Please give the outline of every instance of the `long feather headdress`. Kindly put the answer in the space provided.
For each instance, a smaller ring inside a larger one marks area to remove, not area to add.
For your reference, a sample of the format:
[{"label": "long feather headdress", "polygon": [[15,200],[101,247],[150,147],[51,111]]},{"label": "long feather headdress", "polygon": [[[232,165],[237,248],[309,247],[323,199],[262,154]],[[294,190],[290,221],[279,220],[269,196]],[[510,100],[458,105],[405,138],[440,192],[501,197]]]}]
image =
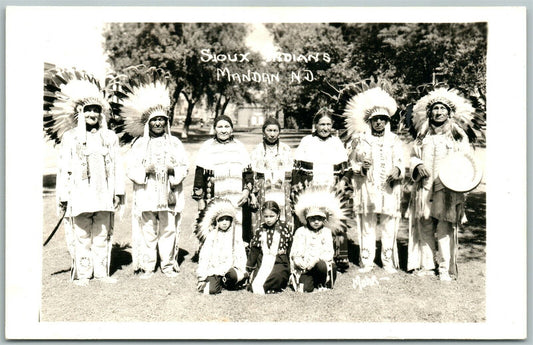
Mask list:
[{"label": "long feather headdress", "polygon": [[325,225],[330,228],[334,232],[343,231],[345,226],[347,216],[345,208],[343,208],[342,202],[340,197],[332,189],[321,186],[315,186],[311,185],[306,188],[298,197],[294,207],[295,214],[303,224],[306,224],[306,217],[309,212],[314,209],[318,209],[326,214],[326,218]]},{"label": "long feather headdress", "polygon": [[222,198],[214,198],[206,207],[206,208],[200,215],[195,224],[195,227],[193,232],[201,243],[203,243],[208,233],[214,229],[213,225],[219,217],[224,216],[228,216],[232,217],[234,226],[235,222],[236,213],[235,208],[232,203],[228,199]]},{"label": "long feather headdress", "polygon": [[[385,80],[378,80],[378,82],[371,81],[370,83],[363,82],[359,83],[356,89],[357,94],[352,97],[347,103],[344,114],[348,137],[353,139],[356,135],[366,132],[370,129],[368,122],[370,118],[376,115],[385,115],[390,118],[396,113],[397,107],[396,102],[385,89],[390,89],[390,85]],[[390,123],[386,126],[390,129]]]},{"label": "long feather headdress", "polygon": [[143,65],[132,67],[126,70],[126,74],[115,77],[114,82],[114,95],[118,99],[120,112],[123,122],[117,129],[118,135],[134,138],[147,134],[147,122],[152,118],[156,116],[163,116],[169,118],[169,112],[171,104],[168,73],[161,69],[153,67],[147,68]]},{"label": "long feather headdress", "polygon": [[429,129],[429,113],[433,105],[437,103],[445,104],[450,110],[450,125],[447,127],[454,137],[458,135],[463,136],[463,133],[468,135],[471,140],[476,136],[473,130],[476,127],[473,121],[475,111],[470,102],[463,97],[459,95],[458,91],[452,89],[438,88],[417,101],[413,108],[413,116],[412,120],[417,136],[422,137],[426,134]]},{"label": "long feather headdress", "polygon": [[102,109],[102,121],[105,121],[110,112],[110,105],[107,99],[107,94],[105,90],[101,88],[99,81],[91,75],[83,71],[79,71],[75,69],[66,69],[56,68],[45,71],[44,78],[43,108],[44,112],[43,122],[45,134],[48,138],[60,144],[63,134],[67,131],[78,126],[79,122],[78,114],[79,106],[83,107],[87,105],[99,105]]}]

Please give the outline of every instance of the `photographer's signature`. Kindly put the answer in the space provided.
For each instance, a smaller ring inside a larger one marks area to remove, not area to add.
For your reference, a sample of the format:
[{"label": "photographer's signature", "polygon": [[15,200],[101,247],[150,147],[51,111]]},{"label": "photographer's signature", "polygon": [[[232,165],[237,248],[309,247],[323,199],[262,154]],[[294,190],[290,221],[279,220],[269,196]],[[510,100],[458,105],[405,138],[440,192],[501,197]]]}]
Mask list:
[{"label": "photographer's signature", "polygon": [[[373,275],[370,277],[366,276],[362,279],[358,274],[352,281],[352,287],[357,290],[362,291],[363,291],[364,288],[374,286],[380,286],[380,285],[379,281],[375,275]],[[386,279],[386,280],[390,279],[386,277],[385,278],[381,278],[382,280]]]}]

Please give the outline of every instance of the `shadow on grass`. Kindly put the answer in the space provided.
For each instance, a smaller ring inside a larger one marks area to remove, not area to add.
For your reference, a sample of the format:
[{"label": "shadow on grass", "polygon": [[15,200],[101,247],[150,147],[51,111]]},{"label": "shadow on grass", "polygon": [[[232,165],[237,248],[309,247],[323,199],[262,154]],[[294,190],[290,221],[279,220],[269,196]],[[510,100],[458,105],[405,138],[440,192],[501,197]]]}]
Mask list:
[{"label": "shadow on grass", "polygon": [[[130,252],[132,246],[128,244],[122,245],[115,243],[113,246],[111,256],[111,260],[110,275],[111,275],[120,269],[131,264],[132,262],[132,256]],[[179,248],[178,255],[178,264],[181,265],[185,258],[189,253],[186,249]],[[158,254],[156,262],[156,267],[160,267],[160,259]]]},{"label": "shadow on grass", "polygon": [[179,248],[178,253],[178,265],[181,265],[185,259],[185,258],[189,253],[188,251],[182,248]]},{"label": "shadow on grass", "polygon": [[71,270],[69,267],[68,269],[64,269],[59,271],[54,272],[50,275],[54,276],[55,275],[67,273],[71,271]]},{"label": "shadow on grass", "polygon": [[482,192],[468,194],[466,202],[465,212],[468,222],[463,226],[465,234],[471,233],[474,236],[468,236],[469,243],[486,245],[486,193]]},{"label": "shadow on grass", "polygon": [[126,266],[132,263],[132,256],[128,249],[131,249],[131,247],[128,243],[123,245],[115,243],[112,248],[111,254],[110,275],[112,275],[118,270],[123,268],[123,266]]},{"label": "shadow on grass", "polygon": [[459,248],[460,252],[458,260],[459,263],[473,261],[484,261],[486,256],[485,250],[486,244],[486,192],[477,192],[475,193],[470,193],[467,197],[465,207],[465,212],[468,222],[461,227],[459,237]]},{"label": "shadow on grass", "polygon": [[[465,207],[465,211],[468,222],[462,226],[459,231],[459,253],[458,262],[463,263],[473,261],[484,261],[486,256],[485,250],[486,242],[486,192],[474,192],[467,196]],[[399,230],[397,243],[398,249],[399,266],[401,270],[407,271],[408,251],[408,228],[407,219],[402,219]],[[359,266],[360,246],[349,240],[349,261]],[[381,266],[380,254],[380,241],[376,242],[376,258],[374,262],[377,266]]]}]

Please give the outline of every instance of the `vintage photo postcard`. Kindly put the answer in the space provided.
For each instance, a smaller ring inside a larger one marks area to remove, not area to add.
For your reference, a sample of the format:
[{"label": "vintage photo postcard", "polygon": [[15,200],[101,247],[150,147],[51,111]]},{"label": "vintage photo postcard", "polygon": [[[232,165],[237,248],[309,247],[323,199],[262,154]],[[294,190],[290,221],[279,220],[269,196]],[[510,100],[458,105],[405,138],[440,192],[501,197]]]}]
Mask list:
[{"label": "vintage photo postcard", "polygon": [[6,152],[5,335],[8,339],[522,339],[527,336],[526,143],[526,8],[516,7],[8,7],[6,11]]}]

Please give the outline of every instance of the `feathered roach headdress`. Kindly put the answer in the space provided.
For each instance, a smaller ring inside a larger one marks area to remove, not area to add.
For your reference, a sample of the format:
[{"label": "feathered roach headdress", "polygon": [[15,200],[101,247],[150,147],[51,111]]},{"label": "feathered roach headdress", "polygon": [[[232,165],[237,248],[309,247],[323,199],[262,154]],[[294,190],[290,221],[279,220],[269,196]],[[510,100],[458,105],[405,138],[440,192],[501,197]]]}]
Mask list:
[{"label": "feathered roach headdress", "polygon": [[194,232],[198,239],[199,239],[200,243],[204,242],[207,235],[210,231],[214,230],[213,224],[222,216],[230,216],[235,222],[236,214],[235,208],[229,199],[219,198],[214,198],[208,205],[197,221],[195,225]]},{"label": "feathered roach headdress", "polygon": [[170,80],[168,74],[161,69],[153,67],[148,68],[143,65],[131,67],[125,71],[131,76],[121,75],[116,77],[114,83],[114,94],[117,98],[119,103],[120,114],[123,119],[123,123],[116,129],[123,142],[142,136],[148,136],[148,121],[157,116],[163,116],[167,118],[167,133],[170,133],[170,124],[171,120],[169,113],[171,102],[169,86]]},{"label": "feathered roach headdress", "polygon": [[[364,82],[357,84],[356,90],[357,94],[352,97],[347,103],[344,113],[348,137],[353,139],[357,134],[365,132],[370,129],[368,122],[372,117],[382,115],[390,118],[396,113],[397,107],[396,101],[392,98],[388,90],[391,89],[390,84],[383,80],[379,80],[375,83],[372,79],[370,83]],[[386,130],[390,131],[390,121],[387,125]]]},{"label": "feathered roach headdress", "polygon": [[470,102],[458,94],[458,90],[438,88],[416,102],[413,108],[412,119],[413,125],[416,131],[417,137],[424,137],[427,133],[429,129],[430,121],[429,115],[434,104],[441,103],[445,105],[450,110],[450,119],[449,124],[444,124],[451,135],[457,139],[462,137],[466,134],[471,141],[475,140],[476,134],[474,131],[475,126],[472,120],[474,116],[475,111]]},{"label": "feathered roach headdress", "polygon": [[75,69],[66,69],[54,68],[45,72],[44,77],[44,90],[43,97],[44,103],[43,107],[44,113],[44,128],[46,136],[57,144],[61,142],[62,137],[65,132],[69,130],[77,127],[81,130],[85,131],[85,118],[77,114],[83,110],[86,105],[99,105],[102,110],[102,116],[100,120],[100,126],[107,128],[106,116],[108,116],[110,111],[110,106],[108,102],[106,92],[100,87],[100,83],[92,76],[83,71],[79,71]]},{"label": "feathered roach headdress", "polygon": [[299,219],[304,224],[306,224],[306,217],[313,215],[321,215],[326,217],[325,225],[329,227],[332,231],[334,233],[342,232],[346,230],[346,221],[348,217],[348,209],[344,207],[340,195],[339,195],[329,188],[311,185],[298,195],[294,208],[295,213]]}]

